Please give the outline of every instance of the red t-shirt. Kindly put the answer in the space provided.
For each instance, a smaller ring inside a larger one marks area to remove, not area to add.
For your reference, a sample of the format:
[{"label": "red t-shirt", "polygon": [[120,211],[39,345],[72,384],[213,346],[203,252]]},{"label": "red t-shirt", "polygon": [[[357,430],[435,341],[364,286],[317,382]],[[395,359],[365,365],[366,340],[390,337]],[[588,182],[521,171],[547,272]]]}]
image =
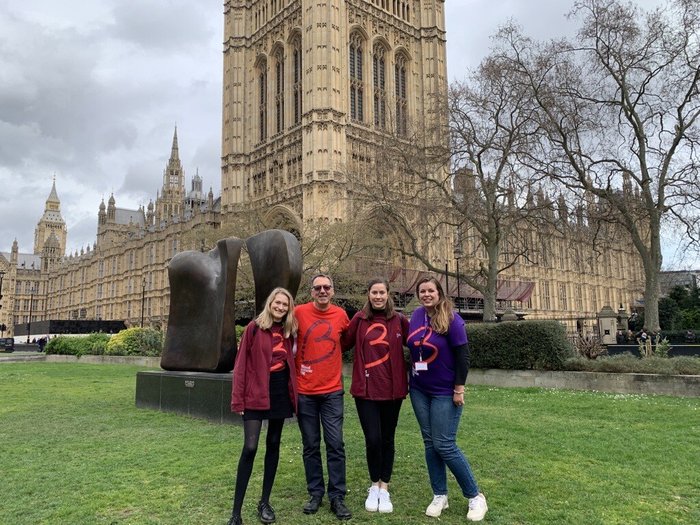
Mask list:
[{"label": "red t-shirt", "polygon": [[272,351],[270,368],[270,372],[281,371],[286,367],[287,359],[287,348],[284,343],[285,343],[283,327],[274,323],[270,330],[272,337]]},{"label": "red t-shirt", "polygon": [[327,310],[319,310],[312,302],[295,307],[295,315],[299,323],[297,345],[297,352],[295,360],[299,393],[309,395],[331,393],[342,389],[342,358],[341,335],[348,328],[349,320],[345,310],[335,305],[330,305]]}]

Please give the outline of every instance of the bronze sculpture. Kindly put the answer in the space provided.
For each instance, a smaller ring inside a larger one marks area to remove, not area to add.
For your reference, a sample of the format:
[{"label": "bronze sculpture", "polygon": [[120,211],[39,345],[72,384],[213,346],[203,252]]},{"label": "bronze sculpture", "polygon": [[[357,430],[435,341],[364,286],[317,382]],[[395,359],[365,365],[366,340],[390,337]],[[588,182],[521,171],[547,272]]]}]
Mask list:
[{"label": "bronze sculpture", "polygon": [[260,310],[268,294],[276,287],[282,286],[296,296],[301,277],[302,261],[300,245],[295,236],[284,230],[266,230],[247,239],[229,238],[218,241],[215,248],[206,253],[191,251],[182,252],[175,255],[168,266],[170,289],[170,304],[168,325],[160,366],[166,370],[212,372],[223,373],[233,370],[236,351],[235,320],[235,294],[237,271],[241,250],[245,245],[250,258],[254,276],[256,313]]}]

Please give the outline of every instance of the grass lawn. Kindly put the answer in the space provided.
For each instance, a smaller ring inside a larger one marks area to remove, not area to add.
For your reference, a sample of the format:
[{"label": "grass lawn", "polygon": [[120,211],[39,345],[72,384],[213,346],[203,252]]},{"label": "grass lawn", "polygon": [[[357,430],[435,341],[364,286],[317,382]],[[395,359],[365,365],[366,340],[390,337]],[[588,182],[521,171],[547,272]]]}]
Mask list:
[{"label": "grass lawn", "polygon": [[[0,363],[0,524],[225,524],[229,516],[235,469],[242,439],[242,428],[134,408],[136,367],[120,365],[37,363]],[[490,507],[485,524],[700,524],[700,399],[562,391],[469,387],[458,441],[467,454]],[[348,505],[355,515],[350,523],[404,524],[466,524],[467,505],[452,477],[449,482],[450,506],[438,521],[423,515],[431,496],[418,429],[408,400],[404,405],[398,432],[396,462],[391,492],[396,512],[385,515],[365,512],[363,503],[369,483],[365,464],[363,438],[352,399],[347,395],[345,437],[348,460]],[[280,465],[272,499],[280,524],[336,524],[326,501],[317,515],[307,516],[300,512],[306,496],[298,427],[291,423],[284,430]],[[260,491],[264,445],[262,441],[244,508],[245,524],[257,524],[255,509]]]}]

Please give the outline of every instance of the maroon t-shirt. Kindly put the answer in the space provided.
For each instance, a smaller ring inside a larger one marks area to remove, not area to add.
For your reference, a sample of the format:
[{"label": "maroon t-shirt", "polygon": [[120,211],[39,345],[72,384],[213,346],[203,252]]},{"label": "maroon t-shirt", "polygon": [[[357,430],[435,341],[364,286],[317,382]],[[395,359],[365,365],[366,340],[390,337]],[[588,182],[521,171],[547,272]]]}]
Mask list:
[{"label": "maroon t-shirt", "polygon": [[354,397],[380,401],[405,398],[407,394],[407,371],[403,353],[403,349],[408,331],[408,321],[404,316],[397,313],[388,321],[384,315],[374,315],[371,320],[365,318],[363,312],[358,312],[351,321],[344,344],[345,347],[355,346],[351,392]]}]

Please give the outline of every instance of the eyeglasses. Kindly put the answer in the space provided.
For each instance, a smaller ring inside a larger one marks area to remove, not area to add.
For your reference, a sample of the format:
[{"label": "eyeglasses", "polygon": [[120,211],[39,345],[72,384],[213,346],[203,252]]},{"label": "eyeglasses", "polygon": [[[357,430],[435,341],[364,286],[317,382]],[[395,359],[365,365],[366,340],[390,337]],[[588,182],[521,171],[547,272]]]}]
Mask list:
[{"label": "eyeglasses", "polygon": [[318,292],[319,292],[322,290],[327,292],[331,290],[332,289],[332,285],[316,285],[312,287],[313,291]]}]

